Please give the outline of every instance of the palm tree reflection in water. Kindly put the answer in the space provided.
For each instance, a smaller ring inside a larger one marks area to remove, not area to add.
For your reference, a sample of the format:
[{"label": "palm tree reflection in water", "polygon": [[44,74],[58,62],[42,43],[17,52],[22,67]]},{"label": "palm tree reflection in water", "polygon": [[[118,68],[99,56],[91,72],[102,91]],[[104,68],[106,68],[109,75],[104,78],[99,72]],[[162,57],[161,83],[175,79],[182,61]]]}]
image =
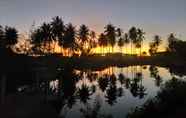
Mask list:
[{"label": "palm tree reflection in water", "polygon": [[[145,83],[144,78],[146,78],[148,69],[149,69],[151,77],[155,78],[154,85],[149,85],[159,87],[160,83],[161,83],[160,78],[162,79],[158,73],[158,68],[154,66],[147,66],[145,69],[144,66],[136,66],[123,68],[111,67],[100,71],[82,70],[84,71],[76,70],[69,66],[66,66],[65,69],[58,69],[57,72],[56,79],[49,82],[45,82],[45,84],[40,80],[39,82],[43,86],[39,85],[38,87],[43,87],[43,88],[37,90],[43,90],[47,90],[48,98],[49,98],[47,103],[49,103],[54,107],[61,117],[71,117],[71,110],[73,111],[75,110],[80,115],[86,118],[101,117],[106,117],[103,111],[107,111],[109,109],[113,109],[118,106],[126,108],[128,106],[120,106],[121,103],[126,104],[126,100],[130,102],[136,102],[145,100],[146,96],[149,96],[147,91],[148,87]],[[118,115],[111,112],[112,116]],[[135,105],[129,104],[130,108]],[[147,77],[148,81],[153,81],[148,78]],[[53,99],[50,99],[50,96],[53,96]],[[78,112],[76,109],[80,109]],[[109,114],[108,117],[112,117]],[[44,89],[44,84],[46,88],[45,89]],[[127,111],[123,112],[126,113]]]}]

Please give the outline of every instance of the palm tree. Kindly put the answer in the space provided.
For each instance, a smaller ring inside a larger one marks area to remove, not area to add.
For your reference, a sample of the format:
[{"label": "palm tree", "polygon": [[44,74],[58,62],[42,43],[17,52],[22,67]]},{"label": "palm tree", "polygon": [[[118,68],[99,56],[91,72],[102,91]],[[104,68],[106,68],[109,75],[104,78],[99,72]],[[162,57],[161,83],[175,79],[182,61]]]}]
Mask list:
[{"label": "palm tree", "polygon": [[[98,43],[100,47],[100,52],[104,53],[103,48],[106,44],[107,41],[105,36],[104,33],[102,33],[99,35],[98,42]],[[102,48],[102,52],[101,50]]]},{"label": "palm tree", "polygon": [[69,50],[73,53],[77,48],[76,39],[76,30],[74,26],[70,23],[68,25],[67,23],[64,34],[63,47],[67,49],[71,49]]},{"label": "palm tree", "polygon": [[156,53],[158,49],[158,48],[162,41],[160,36],[159,35],[155,35],[154,38],[154,44],[156,48]]},{"label": "palm tree", "polygon": [[52,19],[51,25],[53,38],[54,44],[54,49],[55,51],[56,42],[58,42],[58,43],[62,48],[63,41],[63,37],[65,28],[63,20],[58,16],[57,16],[53,18]]},{"label": "palm tree", "polygon": [[151,55],[155,54],[157,50],[156,46],[154,42],[150,42],[149,45],[149,54]]},{"label": "palm tree", "polygon": [[5,44],[7,48],[12,48],[12,46],[14,46],[18,41],[18,33],[17,29],[14,29],[16,28],[6,26],[5,29],[5,37],[4,35],[5,40]]},{"label": "palm tree", "polygon": [[33,52],[41,53],[41,50],[44,51],[40,48],[42,48],[43,40],[43,33],[39,27],[38,29],[37,29],[31,33],[31,40],[32,48]]},{"label": "palm tree", "polygon": [[145,31],[144,33],[142,29],[137,29],[137,35],[138,35],[137,39],[137,43],[136,47],[140,48],[140,57],[141,55],[141,49],[143,46],[143,40],[146,38],[144,37]]},{"label": "palm tree", "polygon": [[116,33],[117,31],[117,36],[120,38],[122,35],[122,29],[121,28],[117,28]]},{"label": "palm tree", "polygon": [[150,54],[154,54],[157,53],[158,48],[162,41],[159,35],[155,35],[154,38],[153,42],[150,43],[150,47],[149,52]]},{"label": "palm tree", "polygon": [[126,54],[128,52],[127,48],[129,48],[127,46],[130,42],[129,37],[127,33],[125,33],[124,36],[124,42],[126,46]]},{"label": "palm tree", "polygon": [[87,26],[83,24],[82,24],[79,29],[79,38],[81,43],[83,44],[88,41],[89,37],[89,30],[88,26]]},{"label": "palm tree", "polygon": [[120,47],[120,51],[122,55],[122,46],[123,48],[125,41],[124,43],[124,38],[120,37],[118,41],[118,46]]},{"label": "palm tree", "polygon": [[175,44],[178,40],[173,33],[171,33],[168,38],[167,41],[168,39],[168,51],[173,52],[175,52]]},{"label": "palm tree", "polygon": [[[44,43],[44,48],[46,49],[47,47],[47,51],[51,52],[51,43],[53,38],[52,37],[52,29],[50,24],[48,23],[43,23],[41,27],[40,26],[43,36],[42,34],[43,38],[42,36]],[[49,43],[49,47],[48,45]]]},{"label": "palm tree", "polygon": [[124,38],[122,36],[122,31],[119,27],[117,30],[117,37],[119,38],[118,41],[118,46],[120,47],[120,51],[122,54],[122,46],[123,48],[125,41],[124,43]]},{"label": "palm tree", "polygon": [[91,44],[89,44],[91,48],[97,47],[96,46],[96,39],[95,41],[96,37],[96,33],[94,31],[90,31],[90,39],[89,43]]},{"label": "palm tree", "polygon": [[89,28],[85,25],[84,24],[80,26],[79,31],[79,35],[78,33],[79,36],[80,48],[82,52],[83,55],[86,51],[86,48],[88,48],[88,43],[87,45],[89,38]]},{"label": "palm tree", "polygon": [[132,46],[132,44],[136,44],[138,35],[137,36],[137,31],[136,27],[132,27],[129,31],[129,37],[131,41],[131,55],[133,53]]},{"label": "palm tree", "polygon": [[154,38],[154,42],[157,47],[161,44],[162,41],[160,36],[159,35],[155,35]]},{"label": "palm tree", "polygon": [[116,42],[116,33],[115,26],[111,25],[113,24],[109,24],[105,26],[105,35],[108,41],[108,42],[112,48],[112,53],[114,49],[113,48]]}]

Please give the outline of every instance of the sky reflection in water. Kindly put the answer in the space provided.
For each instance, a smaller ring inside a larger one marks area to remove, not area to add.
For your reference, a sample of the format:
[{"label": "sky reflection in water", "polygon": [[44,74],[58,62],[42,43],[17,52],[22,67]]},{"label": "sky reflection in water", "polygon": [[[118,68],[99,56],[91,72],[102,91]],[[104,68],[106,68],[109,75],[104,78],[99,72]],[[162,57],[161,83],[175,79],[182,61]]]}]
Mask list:
[{"label": "sky reflection in water", "polygon": [[[83,116],[85,117],[89,116],[94,117],[102,116],[107,117],[123,118],[129,111],[137,106],[139,106],[149,99],[155,96],[161,85],[168,80],[169,80],[176,75],[170,74],[168,69],[162,67],[150,66],[132,66],[126,67],[121,68],[117,67],[110,67],[100,71],[93,71],[87,70],[85,71],[75,70],[74,75],[75,85],[75,89],[71,95],[74,96],[75,101],[70,109],[64,105],[60,111],[60,114],[64,116],[64,112],[66,118],[72,118],[74,117],[79,118]],[[50,87],[53,91],[58,90],[59,80],[55,80],[50,82]],[[67,99],[69,98],[71,97],[67,97]]]}]

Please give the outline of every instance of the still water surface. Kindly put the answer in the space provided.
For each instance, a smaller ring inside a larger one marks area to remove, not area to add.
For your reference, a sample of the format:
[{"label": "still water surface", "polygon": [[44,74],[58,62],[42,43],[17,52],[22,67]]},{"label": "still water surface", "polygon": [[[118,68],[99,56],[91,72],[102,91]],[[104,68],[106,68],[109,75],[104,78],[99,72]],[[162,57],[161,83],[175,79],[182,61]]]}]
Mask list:
[{"label": "still water surface", "polygon": [[[116,67],[112,67],[99,71],[87,71],[89,70],[82,71],[76,70],[74,74],[78,76],[78,79],[75,84],[75,90],[73,94],[76,99],[71,107],[71,108],[64,109],[62,108],[60,112],[61,115],[64,115],[68,118],[80,117],[90,115],[95,115],[95,111],[97,115],[108,117],[106,116],[112,116],[116,118],[123,118],[128,112],[136,107],[141,105],[149,99],[154,97],[162,84],[168,80],[172,79],[174,75],[170,74],[168,69],[159,67],[151,66],[131,66],[129,67],[120,68]],[[50,86],[53,90],[58,88],[59,80],[55,80],[50,82]]]},{"label": "still water surface", "polygon": [[155,97],[160,88],[166,81],[171,79],[174,77],[178,77],[184,80],[185,76],[179,76],[173,73],[167,68],[160,67],[147,65],[142,66],[116,67],[110,67],[105,69],[92,71],[93,70],[78,70],[69,68],[65,69],[57,69],[55,73],[45,73],[39,72],[34,76],[35,82],[23,85],[17,86],[16,85],[17,93],[21,93],[26,95],[31,93],[40,94],[45,96],[45,100],[47,100],[47,104],[52,104],[52,109],[55,109],[60,117],[71,118],[95,118],[99,117],[104,118],[123,118],[132,110],[136,107],[140,107],[145,102],[149,99]]}]

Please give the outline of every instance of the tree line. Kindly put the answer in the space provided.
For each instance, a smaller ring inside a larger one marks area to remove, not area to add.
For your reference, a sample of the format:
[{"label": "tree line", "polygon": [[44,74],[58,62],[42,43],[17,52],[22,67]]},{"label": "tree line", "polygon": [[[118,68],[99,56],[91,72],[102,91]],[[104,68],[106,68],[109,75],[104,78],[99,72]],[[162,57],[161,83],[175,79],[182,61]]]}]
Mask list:
[{"label": "tree line", "polygon": [[[89,27],[84,24],[80,25],[78,29],[71,23],[65,24],[61,17],[56,16],[48,23],[44,22],[41,26],[34,28],[30,31],[28,39],[25,38],[25,43],[16,47],[15,45],[19,42],[18,39],[19,36],[16,28],[7,26],[4,27],[0,26],[0,45],[1,49],[13,49],[17,51],[17,52],[21,52],[27,54],[37,54],[41,55],[50,54],[56,53],[56,48],[60,48],[61,54],[70,56],[71,55],[90,55],[93,48],[100,47],[100,52],[105,53],[103,48],[108,47],[106,52],[112,53],[114,52],[114,48],[116,45],[120,48],[120,52],[123,53],[123,47],[125,47],[127,53],[129,48],[131,54],[137,54],[136,49],[139,49],[140,56],[145,54],[148,52],[142,52],[143,44],[145,37],[145,33],[142,28],[131,27],[128,31],[124,32],[121,28],[117,27],[110,23],[105,26],[103,33],[98,34],[94,31],[89,29]],[[168,44],[166,48],[168,52],[181,52],[175,50],[183,50],[185,49],[184,45],[186,45],[184,41],[178,40],[172,32],[167,39]],[[149,55],[155,55],[158,51],[159,46],[162,42],[160,35],[155,35],[153,41],[149,45]],[[180,51],[183,52],[185,51]]]}]

